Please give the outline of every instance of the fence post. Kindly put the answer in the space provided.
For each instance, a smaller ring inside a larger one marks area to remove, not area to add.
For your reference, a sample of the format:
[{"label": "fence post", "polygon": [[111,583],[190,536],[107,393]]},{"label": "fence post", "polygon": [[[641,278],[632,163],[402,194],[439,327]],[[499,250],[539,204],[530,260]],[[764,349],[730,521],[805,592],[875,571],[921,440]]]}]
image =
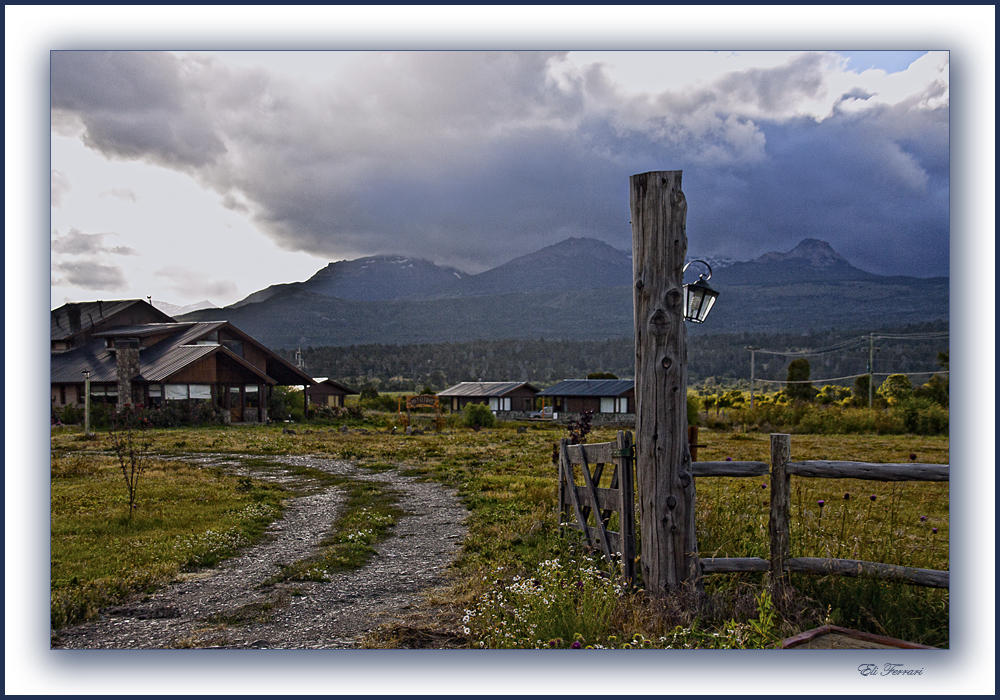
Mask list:
[{"label": "fence post", "polygon": [[787,573],[784,568],[786,559],[790,558],[790,476],[786,471],[786,466],[790,459],[790,434],[771,434],[770,439],[771,466],[769,527],[772,594],[776,597],[784,594],[787,584]]},{"label": "fence post", "polygon": [[633,284],[636,367],[635,376],[636,417],[636,474],[640,503],[641,561],[645,587],[651,594],[660,595],[698,581],[700,570],[695,525],[695,487],[687,441],[687,341],[683,318],[685,305],[682,275],[686,252],[686,200],[681,188],[681,171],[662,171],[633,175],[630,179],[630,200],[633,241]]},{"label": "fence post", "polygon": [[620,498],[620,509],[619,528],[621,547],[621,559],[622,575],[625,585],[632,586],[635,582],[635,520],[634,497],[633,457],[628,455],[633,445],[631,432],[617,431],[617,448],[620,455],[617,459],[616,469]]}]

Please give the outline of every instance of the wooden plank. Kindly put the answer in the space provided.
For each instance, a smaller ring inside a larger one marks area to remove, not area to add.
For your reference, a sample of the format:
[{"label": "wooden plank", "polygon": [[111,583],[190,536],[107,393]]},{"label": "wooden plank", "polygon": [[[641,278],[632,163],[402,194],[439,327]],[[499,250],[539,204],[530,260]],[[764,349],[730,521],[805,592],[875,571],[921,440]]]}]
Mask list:
[{"label": "wooden plank", "polygon": [[813,460],[797,462],[787,462],[786,473],[799,476],[821,478],[847,478],[886,481],[932,481],[941,482],[949,480],[949,465],[910,463],[872,463],[837,461]]},{"label": "wooden plank", "polygon": [[710,462],[692,462],[692,470],[695,477],[751,477],[766,476],[769,472],[769,465],[763,462],[751,461],[714,461]]},{"label": "wooden plank", "polygon": [[695,523],[695,488],[687,437],[687,337],[683,317],[685,304],[682,272],[687,248],[686,225],[687,202],[681,188],[682,171],[657,171],[630,176],[630,204],[633,239],[633,291],[636,369],[635,374],[636,422],[636,473],[640,503],[643,578],[647,592],[657,596],[698,580],[699,564]]},{"label": "wooden plank", "polygon": [[771,562],[764,559],[753,557],[745,558],[701,558],[702,571],[704,574],[746,572],[766,572],[770,570]]},{"label": "wooden plank", "polygon": [[784,596],[788,582],[784,562],[790,555],[790,478],[786,471],[786,467],[790,458],[790,434],[770,434],[771,462],[769,533],[769,539],[771,562],[771,575],[772,593],[775,597]]},{"label": "wooden plank", "polygon": [[593,464],[613,463],[612,451],[616,449],[614,441],[604,443],[568,445],[567,450],[569,460],[573,464],[581,464],[585,453],[588,463]]},{"label": "wooden plank", "polygon": [[793,572],[871,578],[898,581],[922,586],[949,589],[949,571],[923,569],[855,560],[815,558],[789,558],[784,563],[785,570]]},{"label": "wooden plank", "polygon": [[620,506],[620,495],[618,489],[600,488],[595,488],[593,493],[597,498],[596,504],[592,499],[592,494],[590,490],[583,486],[576,486],[577,494],[581,504],[587,508],[594,508],[602,510],[617,511]]},{"label": "wooden plank", "polygon": [[804,649],[808,648],[821,649],[843,648],[847,649],[856,648],[938,649],[934,647],[831,625],[827,625],[798,634],[782,641],[781,649]]},{"label": "wooden plank", "polygon": [[[587,456],[585,451],[581,450],[582,470],[583,475],[590,498],[592,503],[598,503],[598,498],[587,460]],[[597,519],[597,529],[599,533],[599,542],[610,564],[612,559],[611,552],[607,542],[607,534],[603,523],[599,516]],[[586,514],[582,522],[586,523]]]},{"label": "wooden plank", "polygon": [[[565,438],[560,441],[560,466],[563,471],[564,476],[570,485],[567,492],[570,497],[576,517],[582,528],[585,524],[586,520],[582,513],[573,478],[572,467],[568,460],[566,447],[568,442]],[[584,531],[587,546],[593,546],[593,542],[585,528]]]}]

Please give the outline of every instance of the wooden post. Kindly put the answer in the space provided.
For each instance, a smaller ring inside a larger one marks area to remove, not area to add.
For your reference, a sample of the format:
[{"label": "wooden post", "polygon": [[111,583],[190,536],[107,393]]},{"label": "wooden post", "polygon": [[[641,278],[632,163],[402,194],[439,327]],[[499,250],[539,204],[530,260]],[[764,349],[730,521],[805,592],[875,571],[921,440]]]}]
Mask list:
[{"label": "wooden post", "polygon": [[785,468],[790,460],[790,434],[771,434],[771,452],[770,505],[769,526],[772,594],[776,596],[784,591],[787,584],[787,573],[785,569],[785,562],[790,556],[790,476]]},{"label": "wooden post", "polygon": [[681,188],[681,171],[663,171],[634,175],[629,179],[633,243],[635,349],[636,355],[636,470],[640,508],[641,560],[645,590],[657,595],[697,582],[700,568],[695,527],[695,488],[687,439],[687,353],[682,272],[686,253],[686,201]]},{"label": "wooden post", "polygon": [[633,447],[631,434],[623,431],[617,431],[616,447],[620,455],[617,459],[616,469],[620,500],[620,509],[619,528],[621,547],[621,572],[624,584],[629,587],[635,585],[635,543],[633,457],[627,455]]}]

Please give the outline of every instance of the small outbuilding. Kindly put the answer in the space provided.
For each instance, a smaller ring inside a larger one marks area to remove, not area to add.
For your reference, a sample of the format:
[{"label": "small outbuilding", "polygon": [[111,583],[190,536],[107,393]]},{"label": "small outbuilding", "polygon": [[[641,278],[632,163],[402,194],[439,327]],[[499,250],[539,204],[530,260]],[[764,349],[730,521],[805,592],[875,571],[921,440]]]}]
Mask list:
[{"label": "small outbuilding", "polygon": [[530,412],[534,407],[534,397],[538,394],[539,389],[525,382],[463,382],[438,393],[438,397],[455,413],[471,403],[486,404],[493,412]]},{"label": "small outbuilding", "polygon": [[305,391],[309,405],[325,407],[344,407],[346,395],[356,395],[360,392],[354,390],[347,386],[329,378],[314,378],[315,384],[307,387]]}]

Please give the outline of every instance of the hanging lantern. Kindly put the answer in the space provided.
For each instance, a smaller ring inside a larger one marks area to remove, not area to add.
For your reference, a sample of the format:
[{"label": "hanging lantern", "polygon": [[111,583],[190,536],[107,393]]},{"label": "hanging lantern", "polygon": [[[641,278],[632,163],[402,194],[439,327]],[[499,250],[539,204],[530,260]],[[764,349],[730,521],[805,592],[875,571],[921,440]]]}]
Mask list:
[{"label": "hanging lantern", "polygon": [[693,262],[699,262],[707,268],[707,275],[700,274],[698,280],[693,283],[684,285],[685,295],[685,309],[684,316],[685,320],[695,323],[703,323],[707,317],[714,304],[719,292],[712,288],[706,281],[712,277],[711,268],[706,261],[695,260],[686,264],[683,268],[684,272]]}]

